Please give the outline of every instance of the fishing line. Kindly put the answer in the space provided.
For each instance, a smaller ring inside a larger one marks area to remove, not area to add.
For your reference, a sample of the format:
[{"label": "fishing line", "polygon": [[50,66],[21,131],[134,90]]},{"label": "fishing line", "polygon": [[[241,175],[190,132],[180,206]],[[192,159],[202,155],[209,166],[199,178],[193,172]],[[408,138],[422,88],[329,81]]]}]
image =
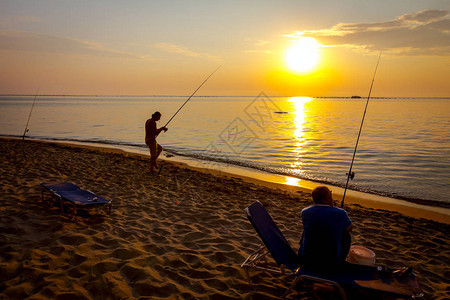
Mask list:
[{"label": "fishing line", "polygon": [[356,154],[357,148],[359,141],[364,122],[367,109],[371,94],[374,82],[374,81],[378,67],[382,53],[382,51],[380,51],[380,52],[376,66],[371,84],[369,92],[364,111],[361,123],[354,150],[352,159],[348,173],[346,174],[347,176],[346,186],[345,187],[343,196],[340,207],[342,208],[344,206],[344,202],[349,182],[349,180],[354,178],[354,172],[352,172],[352,169]]},{"label": "fishing line", "polygon": [[169,120],[164,127],[168,127],[167,126],[178,113],[186,104],[194,95],[208,80],[221,66],[220,66],[210,74],[201,84],[190,96],[183,104],[175,113]]},{"label": "fishing line", "polygon": [[25,128],[22,138],[23,141],[24,139],[26,134],[29,130],[28,127],[30,119],[35,103],[37,97],[39,92],[40,86],[37,90],[37,91],[34,98],[30,112],[28,118]]}]

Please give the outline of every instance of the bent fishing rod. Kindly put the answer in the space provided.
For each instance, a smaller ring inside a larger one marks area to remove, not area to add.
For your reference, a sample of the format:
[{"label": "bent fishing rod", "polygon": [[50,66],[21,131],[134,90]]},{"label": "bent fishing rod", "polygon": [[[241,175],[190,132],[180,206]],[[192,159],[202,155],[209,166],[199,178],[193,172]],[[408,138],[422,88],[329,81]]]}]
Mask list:
[{"label": "bent fishing rod", "polygon": [[360,137],[362,130],[366,114],[368,105],[370,98],[374,82],[374,81],[378,67],[382,53],[382,51],[380,51],[380,52],[376,66],[372,80],[367,100],[365,106],[365,107],[358,134],[354,150],[352,159],[349,170],[347,174],[346,173],[347,177],[346,185],[344,191],[343,196],[340,207],[343,208],[347,189],[348,189],[349,180],[354,178],[354,172],[352,172],[352,168],[354,163],[355,158]]},{"label": "bent fishing rod", "polygon": [[37,90],[37,91],[34,98],[30,112],[28,118],[25,128],[22,138],[23,141],[24,139],[26,134],[29,130],[28,127],[30,119],[35,103],[37,97],[39,92],[40,86]]},{"label": "bent fishing rod", "polygon": [[187,103],[195,94],[208,80],[221,66],[220,66],[210,74],[200,85],[189,97],[183,104],[175,113],[164,126],[164,127],[168,127],[167,126],[172,120],[179,112]]}]

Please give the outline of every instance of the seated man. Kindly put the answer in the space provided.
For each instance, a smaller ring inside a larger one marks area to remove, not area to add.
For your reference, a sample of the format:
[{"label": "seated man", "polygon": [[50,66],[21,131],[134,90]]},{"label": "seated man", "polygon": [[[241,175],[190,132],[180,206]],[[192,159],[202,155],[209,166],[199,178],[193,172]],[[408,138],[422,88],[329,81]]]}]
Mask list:
[{"label": "seated man", "polygon": [[312,195],[315,205],[306,208],[302,210],[303,234],[300,242],[299,257],[301,263],[306,267],[322,271],[334,270],[340,266],[345,260],[349,250],[351,241],[350,234],[352,227],[352,223],[344,209],[333,207],[332,192],[325,186],[319,186],[313,190]]}]

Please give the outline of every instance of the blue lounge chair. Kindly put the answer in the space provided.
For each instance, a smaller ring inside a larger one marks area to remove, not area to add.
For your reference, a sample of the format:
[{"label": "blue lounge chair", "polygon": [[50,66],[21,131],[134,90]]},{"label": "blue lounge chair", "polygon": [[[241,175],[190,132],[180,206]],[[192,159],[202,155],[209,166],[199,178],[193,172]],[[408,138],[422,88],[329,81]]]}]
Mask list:
[{"label": "blue lounge chair", "polygon": [[[356,292],[362,294],[371,294],[376,293],[381,296],[386,295],[417,299],[424,296],[416,278],[410,269],[406,269],[397,270],[380,267],[359,265],[347,263],[338,271],[330,272],[311,270],[302,267],[298,261],[296,254],[271,217],[263,205],[258,200],[245,209],[248,218],[264,244],[261,248],[250,254],[241,266],[246,272],[250,285],[253,285],[249,271],[252,269],[260,270],[294,277],[294,281],[283,296],[285,298],[298,283],[319,283],[334,287],[335,291],[339,293],[342,299],[347,299],[347,295],[353,296]],[[271,255],[276,264],[270,263],[267,258],[268,254]]]},{"label": "blue lounge chair", "polygon": [[62,182],[58,183],[41,183],[40,185],[44,188],[41,195],[43,200],[45,200],[45,195],[50,194],[51,198],[56,198],[59,202],[61,210],[61,213],[65,213],[63,208],[64,202],[68,202],[72,207],[72,212],[71,217],[72,219],[78,207],[88,208],[101,206],[105,205],[107,208],[108,215],[111,211],[112,201],[108,200],[96,195],[90,191],[81,189],[81,188],[74,184],[69,182]]}]

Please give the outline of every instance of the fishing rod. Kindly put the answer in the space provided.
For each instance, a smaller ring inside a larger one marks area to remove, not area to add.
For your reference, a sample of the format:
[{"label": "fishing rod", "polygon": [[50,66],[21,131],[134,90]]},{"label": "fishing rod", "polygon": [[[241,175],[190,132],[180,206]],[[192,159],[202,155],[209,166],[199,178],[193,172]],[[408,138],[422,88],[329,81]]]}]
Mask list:
[{"label": "fishing rod", "polygon": [[369,92],[364,111],[361,123],[354,150],[352,159],[348,173],[346,174],[347,176],[346,186],[345,187],[343,196],[340,207],[343,208],[347,189],[348,188],[349,180],[354,178],[354,172],[352,172],[352,169],[356,154],[357,148],[359,141],[362,129],[364,122],[367,109],[371,94],[374,82],[374,81],[378,67],[382,53],[382,51],[380,51],[380,52],[376,66],[372,80]]},{"label": "fishing rod", "polygon": [[221,66],[220,66],[210,74],[201,84],[190,96],[183,104],[175,113],[169,120],[164,127],[168,127],[167,126],[178,113],[186,104],[194,95],[208,80]]},{"label": "fishing rod", "polygon": [[26,134],[29,130],[28,127],[30,119],[35,103],[37,97],[39,92],[40,86],[37,90],[37,91],[34,98],[30,112],[28,118],[25,128],[22,138],[23,141],[24,139]]}]

